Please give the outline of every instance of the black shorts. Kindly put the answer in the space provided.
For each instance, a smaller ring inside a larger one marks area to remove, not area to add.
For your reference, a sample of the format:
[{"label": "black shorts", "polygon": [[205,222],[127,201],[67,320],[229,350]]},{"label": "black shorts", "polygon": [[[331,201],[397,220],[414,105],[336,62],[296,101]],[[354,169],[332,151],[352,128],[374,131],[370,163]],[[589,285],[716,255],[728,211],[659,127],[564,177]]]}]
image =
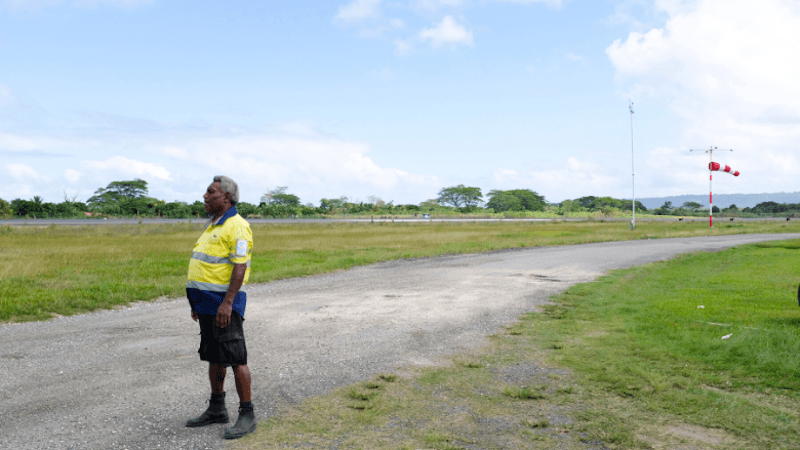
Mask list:
[{"label": "black shorts", "polygon": [[232,311],[230,323],[227,327],[221,328],[216,325],[216,315],[199,314],[200,333],[201,339],[199,350],[200,359],[215,364],[221,364],[227,367],[242,365],[247,365],[247,353],[243,329],[243,318],[236,311]]}]

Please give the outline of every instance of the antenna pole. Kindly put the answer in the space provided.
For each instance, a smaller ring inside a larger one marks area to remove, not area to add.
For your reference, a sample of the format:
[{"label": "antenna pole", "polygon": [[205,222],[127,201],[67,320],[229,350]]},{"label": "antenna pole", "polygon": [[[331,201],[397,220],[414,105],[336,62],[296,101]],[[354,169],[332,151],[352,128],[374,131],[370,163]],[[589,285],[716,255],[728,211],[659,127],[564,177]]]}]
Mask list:
[{"label": "antenna pole", "polygon": [[630,226],[631,230],[635,230],[635,181],[634,160],[633,127],[633,116],[634,112],[632,106],[633,108],[633,102],[629,100],[630,121],[631,131],[631,143],[632,165],[632,220]]}]

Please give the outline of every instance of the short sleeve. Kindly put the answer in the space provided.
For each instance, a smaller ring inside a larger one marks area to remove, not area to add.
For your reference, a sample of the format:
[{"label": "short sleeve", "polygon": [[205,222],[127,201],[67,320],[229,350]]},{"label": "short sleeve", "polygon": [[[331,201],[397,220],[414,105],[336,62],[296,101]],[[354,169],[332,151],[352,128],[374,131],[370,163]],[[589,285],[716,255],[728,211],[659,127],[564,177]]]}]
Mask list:
[{"label": "short sleeve", "polygon": [[234,264],[246,264],[250,260],[253,244],[252,233],[249,226],[245,223],[237,223],[232,227],[229,244],[229,257]]}]

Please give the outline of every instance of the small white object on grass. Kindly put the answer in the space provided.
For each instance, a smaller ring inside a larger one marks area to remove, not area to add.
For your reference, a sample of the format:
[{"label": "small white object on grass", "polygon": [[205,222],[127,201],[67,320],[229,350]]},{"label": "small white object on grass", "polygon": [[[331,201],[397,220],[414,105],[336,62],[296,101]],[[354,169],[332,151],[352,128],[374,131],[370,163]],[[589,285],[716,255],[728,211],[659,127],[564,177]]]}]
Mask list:
[{"label": "small white object on grass", "polygon": [[721,339],[726,340],[724,339],[729,339],[732,335],[732,333],[727,335],[726,335],[721,338]]},{"label": "small white object on grass", "polygon": [[704,309],[705,306],[704,305],[700,305],[696,308],[700,309]]}]

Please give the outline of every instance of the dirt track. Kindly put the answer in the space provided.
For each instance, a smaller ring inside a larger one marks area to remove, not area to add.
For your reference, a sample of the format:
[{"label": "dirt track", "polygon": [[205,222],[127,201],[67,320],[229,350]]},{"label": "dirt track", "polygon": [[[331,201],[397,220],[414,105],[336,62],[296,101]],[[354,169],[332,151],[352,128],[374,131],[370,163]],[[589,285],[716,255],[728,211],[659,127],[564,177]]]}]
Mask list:
[{"label": "dirt track", "polygon": [[[271,416],[278,404],[297,401],[378,374],[416,365],[435,365],[439,358],[480,344],[483,338],[573,284],[589,281],[609,270],[668,259],[677,254],[698,250],[713,251],[756,241],[800,238],[800,234],[746,235],[637,241],[515,250],[379,264],[333,274],[250,286],[245,324],[257,417]],[[41,322],[0,326],[0,449],[182,449],[223,448],[222,425],[188,430],[183,423],[203,410],[209,391],[205,365],[197,359],[198,327],[189,317],[188,303],[182,299],[138,304],[133,307]],[[226,385],[234,418],[236,397],[231,374]]]}]

